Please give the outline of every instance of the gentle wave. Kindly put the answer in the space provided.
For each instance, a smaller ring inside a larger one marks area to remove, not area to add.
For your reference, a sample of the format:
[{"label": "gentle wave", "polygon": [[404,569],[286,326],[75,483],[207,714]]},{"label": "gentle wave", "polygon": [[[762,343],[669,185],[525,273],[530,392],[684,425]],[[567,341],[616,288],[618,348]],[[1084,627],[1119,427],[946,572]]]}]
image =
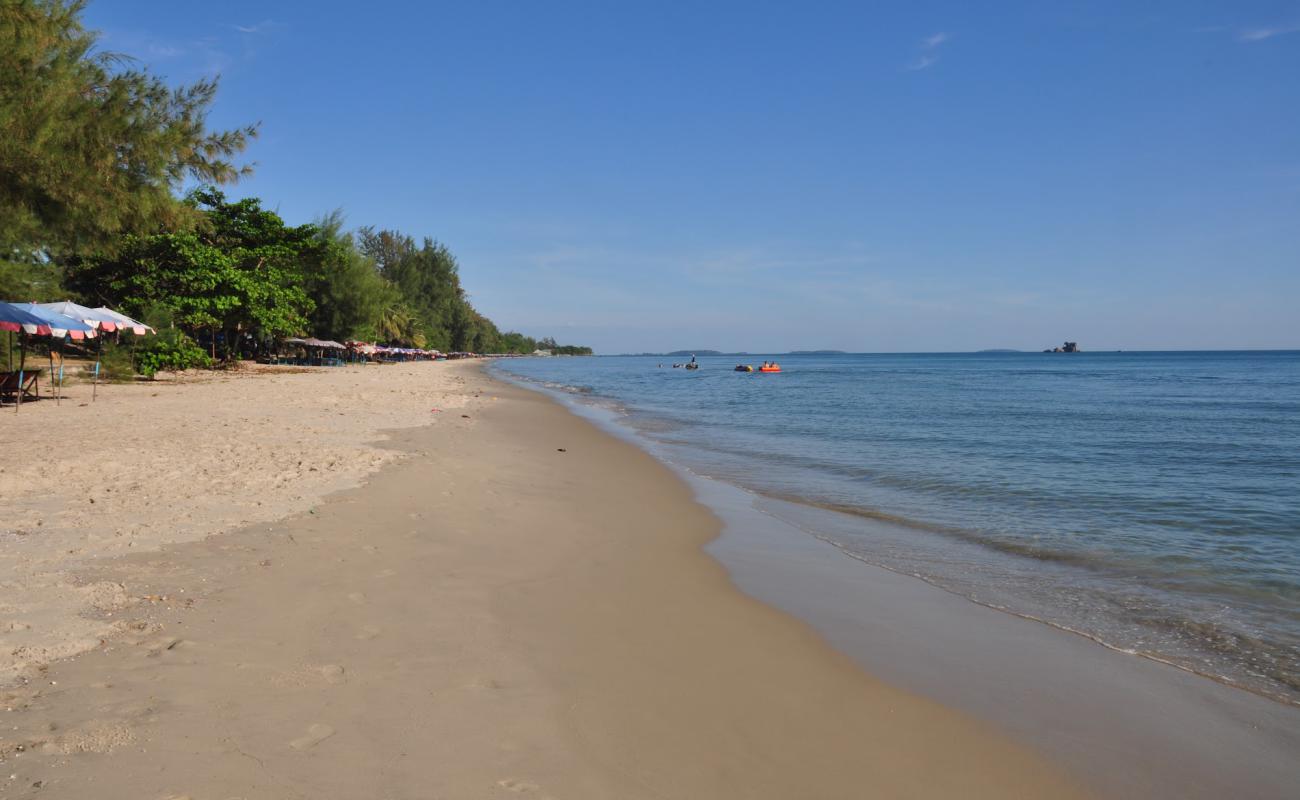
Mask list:
[{"label": "gentle wave", "polygon": [[1300,471],[1300,353],[1090,354],[1083,358],[964,355],[785,357],[785,374],[755,378],[730,374],[726,360],[704,358],[698,374],[659,370],[643,358],[513,362],[510,372],[554,385],[584,402],[600,402],[683,465],[803,509],[800,526],[855,558],[918,577],[980,603],[1087,636],[1112,648],[1159,660],[1290,703],[1300,702],[1300,502],[1293,488]]}]

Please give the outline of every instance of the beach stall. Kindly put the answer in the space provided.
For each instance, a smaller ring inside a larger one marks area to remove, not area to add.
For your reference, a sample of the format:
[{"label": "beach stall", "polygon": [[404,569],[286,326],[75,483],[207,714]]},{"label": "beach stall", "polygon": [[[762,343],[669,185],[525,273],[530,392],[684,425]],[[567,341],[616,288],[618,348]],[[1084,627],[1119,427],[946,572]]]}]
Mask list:
[{"label": "beach stall", "polygon": [[274,364],[293,364],[305,366],[342,366],[345,362],[341,355],[349,348],[345,345],[332,340],[322,340],[311,337],[305,338],[291,337],[282,340],[280,344],[295,346],[301,348],[306,352],[306,356],[302,358],[285,356],[280,354],[274,356],[269,360]]},{"label": "beach stall", "polygon": [[347,349],[345,345],[332,340],[322,340],[314,338],[302,339],[304,346],[316,349],[316,356],[310,360],[312,366],[343,366],[345,362],[340,356]]}]

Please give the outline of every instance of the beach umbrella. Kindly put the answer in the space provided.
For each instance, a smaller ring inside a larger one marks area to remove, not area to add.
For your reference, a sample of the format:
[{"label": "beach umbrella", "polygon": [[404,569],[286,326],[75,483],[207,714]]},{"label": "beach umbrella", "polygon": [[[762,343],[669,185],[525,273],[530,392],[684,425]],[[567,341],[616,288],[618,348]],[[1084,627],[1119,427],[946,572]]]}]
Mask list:
[{"label": "beach umbrella", "polygon": [[[20,356],[15,412],[19,410],[21,406],[25,373],[25,335],[49,335],[51,331],[48,323],[42,318],[28,312],[13,304],[0,302],[0,330],[19,334]],[[10,366],[12,369],[12,344],[10,344]]]},{"label": "beach umbrella", "polygon": [[49,329],[49,335],[59,338],[67,336],[77,340],[85,338],[94,338],[96,328],[78,319],[72,318],[56,312],[51,311],[37,304],[28,303],[26,304],[9,304],[17,308],[43,320]]},{"label": "beach umbrella", "polygon": [[100,310],[87,307],[68,301],[36,304],[43,308],[82,321],[95,328],[107,332],[115,332],[122,324],[110,314]]},{"label": "beach umbrella", "polygon": [[42,335],[50,335],[50,329],[48,321],[22,309],[18,305],[0,301],[0,330],[16,333],[24,333]]},{"label": "beach umbrella", "polygon": [[[120,323],[112,317],[100,311],[77,304],[70,301],[38,304],[42,308],[79,320],[99,330],[106,332],[115,332],[119,327]],[[93,377],[92,396],[92,402],[96,399],[98,378],[101,370],[102,338],[97,343],[96,360]]]},{"label": "beach umbrella", "polygon": [[98,307],[93,310],[109,317],[116,321],[118,326],[119,330],[128,330],[136,335],[144,335],[147,333],[156,333],[155,329],[145,324],[105,307]]},{"label": "beach umbrella", "polygon": [[30,304],[16,304],[22,310],[46,320],[50,328],[51,335],[59,341],[60,355],[60,364],[56,374],[53,359],[53,346],[49,349],[50,383],[51,392],[55,394],[56,404],[61,403],[61,391],[63,383],[63,344],[66,336],[76,340],[95,336],[95,329],[86,323],[46,309],[38,305]]}]

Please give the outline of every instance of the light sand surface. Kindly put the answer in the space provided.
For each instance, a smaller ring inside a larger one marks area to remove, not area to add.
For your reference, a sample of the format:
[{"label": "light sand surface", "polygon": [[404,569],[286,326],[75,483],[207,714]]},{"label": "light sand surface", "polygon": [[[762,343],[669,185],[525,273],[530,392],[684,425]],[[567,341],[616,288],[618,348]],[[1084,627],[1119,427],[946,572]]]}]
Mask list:
[{"label": "light sand surface", "polygon": [[427,363],[309,370],[252,368],[226,373],[199,373],[158,382],[100,386],[93,404],[89,384],[69,384],[59,405],[47,400],[0,412],[0,592],[0,686],[31,676],[44,663],[91,649],[121,625],[114,613],[138,600],[117,582],[89,582],[77,576],[79,568],[108,556],[197,539],[254,522],[279,519],[309,509],[330,492],[355,485],[399,454],[376,446],[388,429],[438,423],[468,400],[461,371]]},{"label": "light sand surface", "polygon": [[[32,670],[0,703],[3,796],[130,798],[474,798],[478,797],[649,798],[1071,797],[1079,793],[1052,765],[978,721],[870,678],[802,624],[741,594],[700,548],[719,528],[683,483],[653,459],[534,394],[493,383],[464,365],[422,364],[403,369],[407,389],[437,400],[409,406],[464,403],[431,426],[398,433],[391,442],[409,457],[379,456],[389,464],[362,488],[343,491],[293,518],[156,550],[79,561],[65,578],[83,585],[121,586],[120,605],[87,613],[91,624],[116,624],[120,633],[79,657]],[[348,438],[370,465],[375,452]],[[310,399],[297,412],[313,425]]]}]

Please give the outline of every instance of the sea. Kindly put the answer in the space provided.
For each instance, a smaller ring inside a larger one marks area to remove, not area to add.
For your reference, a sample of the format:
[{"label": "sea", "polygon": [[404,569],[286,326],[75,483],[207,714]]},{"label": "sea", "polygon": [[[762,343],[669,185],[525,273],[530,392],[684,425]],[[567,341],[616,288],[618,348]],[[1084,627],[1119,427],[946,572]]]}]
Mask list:
[{"label": "sea", "polygon": [[[502,359],[493,367],[518,380],[603,410],[656,454],[698,475],[730,483],[773,501],[767,510],[850,557],[918,578],[979,603],[1086,636],[1104,646],[1165,662],[1287,703],[1300,705],[1300,351],[852,354],[700,356],[698,371],[672,367],[689,357],[647,356]],[[734,366],[777,359],[784,370],[776,374],[735,372]]]}]

